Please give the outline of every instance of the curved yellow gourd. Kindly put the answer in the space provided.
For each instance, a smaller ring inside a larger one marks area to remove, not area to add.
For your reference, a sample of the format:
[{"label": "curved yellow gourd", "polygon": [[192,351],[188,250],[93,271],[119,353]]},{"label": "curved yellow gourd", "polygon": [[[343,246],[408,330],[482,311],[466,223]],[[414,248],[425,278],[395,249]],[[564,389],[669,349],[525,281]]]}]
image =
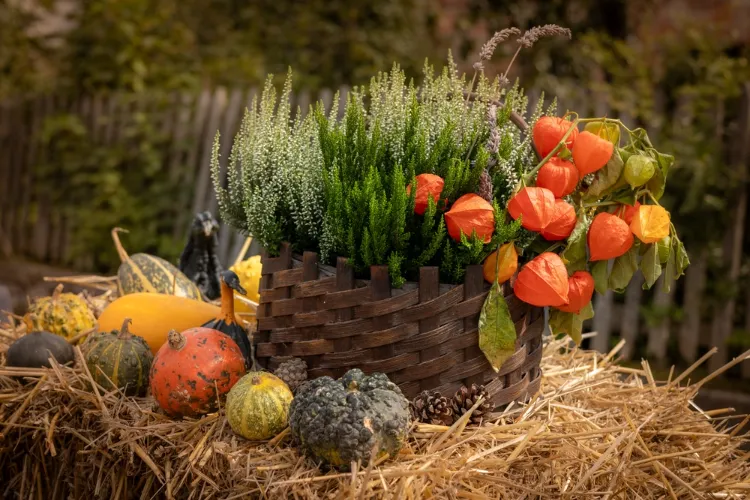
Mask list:
[{"label": "curved yellow gourd", "polygon": [[183,331],[189,328],[198,327],[220,315],[220,308],[211,304],[192,299],[157,293],[132,293],[119,298],[107,306],[98,320],[98,331],[109,331],[119,329],[126,318],[130,318],[132,322],[129,327],[130,332],[145,339],[154,354],[167,341],[167,335],[170,330]]}]

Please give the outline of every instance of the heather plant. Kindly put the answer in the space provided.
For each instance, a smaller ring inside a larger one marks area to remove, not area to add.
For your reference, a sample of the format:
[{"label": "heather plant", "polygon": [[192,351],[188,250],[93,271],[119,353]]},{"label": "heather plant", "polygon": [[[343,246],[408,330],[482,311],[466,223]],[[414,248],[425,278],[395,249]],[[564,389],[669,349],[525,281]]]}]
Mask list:
[{"label": "heather plant", "polygon": [[[286,240],[297,250],[319,251],[323,262],[331,263],[339,256],[346,256],[358,275],[365,276],[370,265],[388,265],[393,285],[399,287],[408,279],[415,279],[420,265],[439,265],[443,282],[460,283],[467,265],[479,263],[500,244],[515,238],[520,251],[533,242],[535,235],[520,228],[518,223],[506,224],[505,205],[535,159],[530,134],[518,128],[517,118],[525,117],[531,127],[541,115],[555,113],[555,102],[545,110],[543,96],[529,114],[528,99],[518,84],[508,87],[505,73],[491,80],[484,73],[481,62],[490,58],[496,44],[516,35],[519,51],[535,41],[514,28],[497,34],[483,49],[471,80],[459,73],[451,57],[440,73],[426,62],[419,86],[398,66],[373,78],[369,85],[353,89],[348,95],[341,119],[337,103],[327,113],[320,101],[305,114],[300,109],[292,120],[290,107],[291,73],[279,99],[269,77],[260,99],[247,111],[228,160],[226,183],[222,179],[217,136],[212,163],[213,178],[223,220],[254,237],[273,255]],[[472,234],[456,240],[448,236],[443,214],[452,203],[466,193],[476,193],[493,203],[496,227],[489,243]],[[440,176],[445,182],[439,201],[430,199],[425,214],[415,214],[415,178],[426,173]]]}]

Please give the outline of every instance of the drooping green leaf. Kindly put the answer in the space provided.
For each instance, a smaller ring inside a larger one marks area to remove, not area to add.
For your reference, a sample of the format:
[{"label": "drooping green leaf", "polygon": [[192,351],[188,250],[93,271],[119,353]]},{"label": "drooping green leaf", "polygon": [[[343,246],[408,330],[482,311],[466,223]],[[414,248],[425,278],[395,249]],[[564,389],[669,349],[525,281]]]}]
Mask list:
[{"label": "drooping green leaf", "polygon": [[583,212],[578,218],[576,225],[568,238],[565,250],[561,253],[561,257],[567,268],[570,275],[573,272],[586,269],[587,255],[586,249],[587,247],[587,233],[590,223],[590,219]]},{"label": "drooping green leaf", "polygon": [[672,252],[676,253],[676,272],[675,279],[676,279],[683,275],[685,270],[690,264],[689,258],[685,248],[682,242],[675,236],[673,239]]},{"label": "drooping green leaf", "polygon": [[594,180],[587,190],[586,195],[586,199],[599,199],[614,190],[623,173],[624,168],[624,164],[618,148],[616,148],[607,164],[597,172]]},{"label": "drooping green leaf", "polygon": [[647,152],[652,158],[656,160],[658,167],[653,176],[645,186],[649,190],[656,200],[659,200],[663,195],[666,185],[666,181],[668,174],[670,168],[674,162],[674,157],[670,155],[660,153],[652,148],[648,148]]},{"label": "drooping green leaf", "polygon": [[645,280],[643,285],[643,289],[650,289],[662,273],[662,269],[659,257],[659,250],[657,244],[650,244],[641,262],[640,268],[643,274]]},{"label": "drooping green leaf", "polygon": [[630,188],[626,186],[625,188],[618,190],[612,194],[611,199],[613,201],[632,206],[634,206],[636,199],[636,192]]},{"label": "drooping green leaf", "polygon": [[502,293],[502,288],[498,286],[493,286],[488,294],[481,311],[478,325],[479,343],[480,348],[494,370],[498,371],[503,364],[515,351],[515,345],[517,337],[515,327],[506,301]]},{"label": "drooping green leaf", "polygon": [[625,254],[615,259],[612,270],[609,277],[609,288],[618,291],[624,290],[628,285],[638,267],[637,261],[638,245],[634,245]]},{"label": "drooping green leaf", "polygon": [[595,288],[597,292],[603,295],[605,294],[608,288],[608,261],[602,260],[603,261],[598,261],[592,265],[591,269],[591,273],[595,283]]},{"label": "drooping green leaf", "polygon": [[663,280],[663,290],[666,292],[670,292],[672,283],[677,279],[676,268],[677,264],[676,263],[677,258],[675,252],[673,247],[665,266]]},{"label": "drooping green leaf", "polygon": [[550,310],[549,326],[553,335],[567,334],[572,338],[577,345],[580,345],[582,338],[583,321],[594,317],[594,309],[590,301],[578,314],[565,312],[554,309]]}]

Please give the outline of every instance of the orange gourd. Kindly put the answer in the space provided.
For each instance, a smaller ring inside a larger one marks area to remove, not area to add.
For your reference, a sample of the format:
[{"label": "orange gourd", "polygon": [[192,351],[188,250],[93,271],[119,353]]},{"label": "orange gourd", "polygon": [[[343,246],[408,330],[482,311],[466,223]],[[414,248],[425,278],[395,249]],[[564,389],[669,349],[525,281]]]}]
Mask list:
[{"label": "orange gourd", "polygon": [[614,215],[604,212],[597,215],[594,219],[591,225],[587,236],[591,261],[606,260],[618,257],[624,254],[632,247],[634,240],[633,235],[625,221]]},{"label": "orange gourd", "polygon": [[631,232],[643,242],[647,244],[657,242],[668,236],[670,231],[670,215],[668,211],[659,205],[642,205],[638,209],[634,216],[630,225]]},{"label": "orange gourd", "polygon": [[[428,197],[432,198],[435,203],[437,203],[444,186],[444,180],[440,177],[433,174],[425,173],[416,176],[416,180],[417,188],[415,196],[415,213],[419,215],[423,215],[427,209],[428,203]],[[407,195],[411,195],[411,183],[406,188]]]},{"label": "orange gourd", "polygon": [[[534,144],[541,156],[544,157],[552,151],[562,139],[565,134],[570,128],[574,126],[572,122],[559,117],[544,116],[538,119],[532,130],[532,135]],[[575,127],[564,143],[568,149],[573,148],[578,136],[578,131]]]},{"label": "orange gourd", "polygon": [[461,233],[465,234],[467,238],[471,237],[475,230],[477,237],[485,243],[489,243],[495,228],[494,210],[491,204],[476,194],[470,193],[464,195],[454,202],[450,210],[445,213],[445,220],[449,235],[456,241],[460,243]]},{"label": "orange gourd", "polygon": [[568,299],[569,304],[557,307],[560,311],[573,313],[577,314],[591,301],[595,287],[594,280],[591,274],[585,271],[577,271],[568,279],[569,287]]},{"label": "orange gourd", "polygon": [[545,252],[536,257],[524,266],[519,273],[514,286],[514,294],[521,300],[536,307],[545,307],[549,306],[558,307],[568,303],[569,284],[566,267],[559,255],[549,252]]},{"label": "orange gourd", "polygon": [[553,193],[549,189],[538,187],[526,187],[517,193],[508,203],[508,211],[514,220],[522,215],[522,226],[530,231],[541,232],[550,222],[554,213],[555,205],[555,198]]},{"label": "orange gourd", "polygon": [[573,160],[579,172],[580,177],[598,171],[607,164],[614,151],[614,146],[611,142],[588,131],[583,131],[577,138],[572,151]]},{"label": "orange gourd", "polygon": [[542,237],[549,241],[558,241],[566,239],[572,232],[576,224],[576,215],[574,207],[564,200],[558,199],[555,202],[555,207],[549,224],[541,231]]},{"label": "orange gourd", "polygon": [[636,212],[641,205],[637,200],[633,206],[624,204],[619,207],[615,213],[619,217],[625,221],[629,225],[630,225]]},{"label": "orange gourd", "polygon": [[220,308],[208,303],[182,297],[156,293],[132,293],[120,297],[106,307],[98,319],[98,331],[112,331],[120,328],[126,317],[132,320],[129,329],[130,333],[145,339],[154,354],[166,341],[170,330],[184,331],[189,328],[198,327],[209,321],[221,315]]},{"label": "orange gourd", "polygon": [[557,157],[553,157],[541,167],[537,175],[536,186],[550,190],[556,198],[561,198],[568,195],[574,191],[579,181],[579,174],[576,166],[572,163]]},{"label": "orange gourd", "polygon": [[[501,284],[510,279],[517,270],[518,262],[518,255],[514,244],[511,242],[503,245],[496,251],[490,254],[485,260],[483,264],[483,273],[484,279],[490,283],[494,283],[497,270],[497,281]],[[500,259],[499,266],[497,262],[498,257]]]}]

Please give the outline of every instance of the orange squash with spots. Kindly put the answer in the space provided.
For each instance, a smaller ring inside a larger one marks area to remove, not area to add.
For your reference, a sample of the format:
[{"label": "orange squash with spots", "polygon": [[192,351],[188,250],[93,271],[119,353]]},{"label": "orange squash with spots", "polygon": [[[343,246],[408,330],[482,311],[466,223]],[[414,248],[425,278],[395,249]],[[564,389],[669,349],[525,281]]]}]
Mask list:
[{"label": "orange squash with spots", "polygon": [[197,417],[217,410],[220,398],[224,397],[234,385],[246,373],[245,360],[237,344],[228,336],[216,330],[201,327],[190,329],[180,333],[174,330],[169,332],[167,341],[159,350],[151,366],[150,385],[152,394],[166,414],[172,417]]}]

